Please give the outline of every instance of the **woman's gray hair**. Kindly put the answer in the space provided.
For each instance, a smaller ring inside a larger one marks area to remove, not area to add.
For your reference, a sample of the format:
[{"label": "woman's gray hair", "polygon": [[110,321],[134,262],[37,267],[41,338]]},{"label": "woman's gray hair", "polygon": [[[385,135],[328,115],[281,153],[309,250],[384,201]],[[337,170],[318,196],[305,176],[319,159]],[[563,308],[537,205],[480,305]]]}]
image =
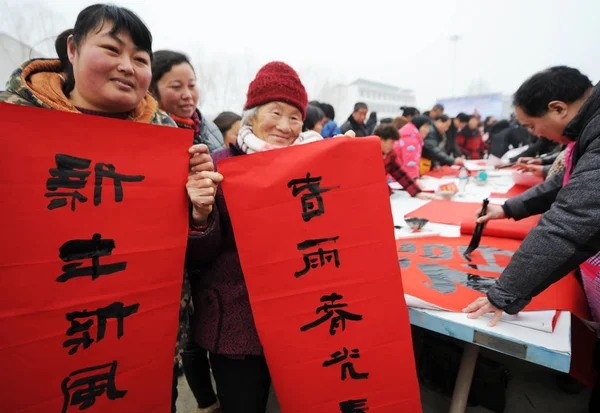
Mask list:
[{"label": "woman's gray hair", "polygon": [[249,120],[255,116],[260,106],[243,111],[242,115],[241,126],[249,126]]}]

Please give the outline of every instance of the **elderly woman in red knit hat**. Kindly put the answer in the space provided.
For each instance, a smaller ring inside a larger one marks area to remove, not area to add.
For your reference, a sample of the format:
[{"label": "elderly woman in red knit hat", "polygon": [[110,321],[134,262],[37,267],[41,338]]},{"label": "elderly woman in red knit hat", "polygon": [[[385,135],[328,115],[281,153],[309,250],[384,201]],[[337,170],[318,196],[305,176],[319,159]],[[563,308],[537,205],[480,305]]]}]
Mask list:
[{"label": "elderly woman in red knit hat", "polygon": [[[214,205],[206,197],[213,194],[214,183],[201,177],[200,182],[206,181],[206,189],[197,183],[190,197],[194,205],[186,259],[186,263],[190,273],[195,311],[193,322],[195,343],[209,352],[211,364],[223,413],[265,413],[271,380],[253,318],[233,231],[222,190],[218,189],[214,198]],[[241,127],[236,142],[227,149],[212,154],[215,165],[221,159],[317,141],[323,138],[316,134],[306,135],[301,134],[308,103],[307,94],[296,72],[285,63],[271,62],[260,69],[249,87]]]}]

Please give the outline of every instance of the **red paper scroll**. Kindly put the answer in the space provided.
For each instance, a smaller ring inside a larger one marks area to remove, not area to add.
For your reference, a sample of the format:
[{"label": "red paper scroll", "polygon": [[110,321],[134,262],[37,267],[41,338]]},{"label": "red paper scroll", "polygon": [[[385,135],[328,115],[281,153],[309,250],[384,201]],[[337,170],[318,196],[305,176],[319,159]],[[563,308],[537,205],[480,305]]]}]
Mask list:
[{"label": "red paper scroll", "polygon": [[[170,412],[172,376],[187,229],[187,203],[184,192],[192,133],[173,128],[138,124],[131,122],[0,103],[1,146],[0,163],[2,250],[0,257],[0,284],[3,290],[0,305],[0,364],[4,372],[0,377],[0,411],[5,412],[34,413],[43,412],[79,412],[84,405],[93,413],[137,412],[158,413]],[[117,189],[121,180],[122,195]]]},{"label": "red paper scroll", "polygon": [[282,411],[289,413],[324,413],[364,409],[380,413],[421,412],[407,308],[404,303],[400,273],[395,250],[392,219],[379,140],[366,138],[356,139],[338,138],[321,142],[237,157],[220,162],[218,168],[225,178],[223,186],[250,297],[254,317],[265,352]]},{"label": "red paper scroll", "polygon": [[452,177],[456,177],[458,176],[460,172],[460,168],[452,168],[454,167],[444,165],[439,168],[439,169],[432,171],[427,172],[425,175],[437,178]]},{"label": "red paper scroll", "polygon": [[[468,262],[463,258],[462,254],[470,242],[471,236],[463,236],[459,238],[436,237],[397,241],[398,253],[403,276],[404,292],[445,309],[459,312],[469,304],[485,294],[489,288],[501,274],[513,255],[520,245],[520,241],[490,237],[482,237],[479,248],[471,254],[472,262]],[[529,311],[542,310],[568,310],[582,319],[589,319],[586,301],[582,290],[575,277],[571,274],[551,286],[532,300],[525,310]]]},{"label": "red paper scroll", "polygon": [[[536,215],[517,221],[511,219],[507,219],[488,221],[484,229],[483,234],[490,237],[509,238],[519,240],[523,240],[527,235],[537,224],[541,216],[542,215]],[[474,218],[464,221],[461,226],[461,234],[473,234],[476,226]]]},{"label": "red paper scroll", "polygon": [[[477,211],[481,208],[482,204],[472,203],[456,202],[444,200],[433,200],[412,212],[406,215],[406,217],[424,218],[433,223],[447,224],[452,225],[460,225],[462,234],[472,234],[476,226],[475,219]],[[523,240],[527,235],[538,223],[540,216],[538,215],[518,221],[510,219],[496,220],[490,221],[486,224],[483,235],[490,236]]]},{"label": "red paper scroll", "polygon": [[470,203],[455,202],[447,200],[433,200],[404,216],[407,218],[424,218],[433,223],[453,225],[461,225],[463,221],[470,220],[474,220],[475,214],[478,208],[481,208],[481,205],[477,206],[476,204]]},{"label": "red paper scroll", "polygon": [[519,185],[515,185],[506,193],[492,193],[491,196],[493,198],[511,198],[519,195],[523,193],[529,189],[529,187],[527,187]]}]

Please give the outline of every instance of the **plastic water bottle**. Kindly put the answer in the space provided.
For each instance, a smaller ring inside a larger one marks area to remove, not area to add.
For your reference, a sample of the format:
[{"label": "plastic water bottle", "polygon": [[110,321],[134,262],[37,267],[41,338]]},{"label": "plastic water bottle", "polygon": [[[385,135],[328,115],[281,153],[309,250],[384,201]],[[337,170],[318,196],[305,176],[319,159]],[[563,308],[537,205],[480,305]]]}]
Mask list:
[{"label": "plastic water bottle", "polygon": [[464,194],[468,182],[469,174],[466,168],[463,165],[460,170],[458,177],[459,183],[459,191]]}]

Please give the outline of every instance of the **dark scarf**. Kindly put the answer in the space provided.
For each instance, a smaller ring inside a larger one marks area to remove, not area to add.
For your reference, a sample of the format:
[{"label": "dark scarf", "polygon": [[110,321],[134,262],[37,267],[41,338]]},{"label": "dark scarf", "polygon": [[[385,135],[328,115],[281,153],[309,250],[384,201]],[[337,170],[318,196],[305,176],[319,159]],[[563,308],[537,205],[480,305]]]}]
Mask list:
[{"label": "dark scarf", "polygon": [[354,118],[352,114],[348,117],[348,120],[353,128],[365,127],[364,126],[364,124],[360,125],[357,122]]},{"label": "dark scarf", "polygon": [[460,134],[461,134],[466,138],[471,138],[475,137],[480,136],[480,133],[478,129],[470,129],[467,124],[460,132]]},{"label": "dark scarf", "polygon": [[348,117],[348,122],[350,122],[351,128],[355,133],[356,133],[357,137],[364,137],[370,135],[369,129],[368,129],[366,124],[365,123],[361,124],[358,124],[356,120],[354,118],[352,114]]},{"label": "dark scarf", "polygon": [[116,113],[107,112],[95,111],[82,108],[78,107],[76,107],[77,110],[83,114],[85,114],[104,117],[111,118],[126,120],[130,118],[131,112],[114,112]]},{"label": "dark scarf", "polygon": [[411,123],[418,129],[420,129],[424,124],[428,124],[432,125],[432,123],[429,117],[421,115],[412,118]]}]

